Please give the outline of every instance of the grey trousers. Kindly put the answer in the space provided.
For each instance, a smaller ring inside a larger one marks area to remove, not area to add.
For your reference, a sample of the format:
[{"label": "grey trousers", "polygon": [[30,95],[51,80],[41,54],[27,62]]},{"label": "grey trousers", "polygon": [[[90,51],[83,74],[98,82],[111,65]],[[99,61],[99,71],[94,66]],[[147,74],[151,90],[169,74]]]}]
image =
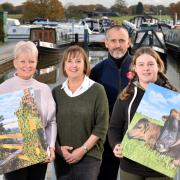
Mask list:
[{"label": "grey trousers", "polygon": [[56,159],[54,163],[56,176],[57,180],[97,180],[97,176],[98,176],[101,163],[101,160],[99,160],[95,158],[89,156],[85,156],[82,160],[75,164],[70,165],[64,161],[64,160],[61,156],[57,155],[56,154]]}]

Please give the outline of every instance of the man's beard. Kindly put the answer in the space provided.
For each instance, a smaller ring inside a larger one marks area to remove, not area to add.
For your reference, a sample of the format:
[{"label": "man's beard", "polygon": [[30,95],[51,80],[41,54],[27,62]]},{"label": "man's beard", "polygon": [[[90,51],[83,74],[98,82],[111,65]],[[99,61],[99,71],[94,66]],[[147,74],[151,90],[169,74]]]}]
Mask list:
[{"label": "man's beard", "polygon": [[[125,55],[126,51],[125,53],[122,49],[118,48],[115,48],[117,49],[112,49],[114,50],[110,51],[111,56],[116,59],[119,59],[121,58]],[[118,52],[117,53],[117,51],[118,51]]]}]

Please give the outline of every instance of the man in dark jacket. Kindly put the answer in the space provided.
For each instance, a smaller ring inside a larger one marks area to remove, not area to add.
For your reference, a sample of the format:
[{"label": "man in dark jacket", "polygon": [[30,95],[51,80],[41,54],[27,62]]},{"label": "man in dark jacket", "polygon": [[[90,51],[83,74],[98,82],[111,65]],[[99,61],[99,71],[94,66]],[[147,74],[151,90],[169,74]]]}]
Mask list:
[{"label": "man in dark jacket", "polygon": [[[113,107],[117,97],[118,93],[128,84],[128,80],[127,75],[131,61],[131,57],[128,52],[128,48],[130,43],[129,38],[129,36],[127,30],[121,26],[116,25],[107,30],[106,34],[105,45],[109,51],[108,58],[101,62],[96,65],[92,70],[90,76],[90,78],[104,86],[108,98],[110,115],[111,115]],[[119,167],[119,159],[114,156],[112,149],[111,149],[107,138],[104,146],[104,150],[102,163],[98,180],[116,180]]]}]

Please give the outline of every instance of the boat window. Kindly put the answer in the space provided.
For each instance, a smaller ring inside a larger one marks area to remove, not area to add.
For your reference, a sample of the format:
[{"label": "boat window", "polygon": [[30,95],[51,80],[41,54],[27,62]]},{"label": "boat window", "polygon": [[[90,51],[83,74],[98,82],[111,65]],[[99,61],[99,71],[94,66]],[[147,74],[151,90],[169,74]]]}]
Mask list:
[{"label": "boat window", "polygon": [[55,43],[55,34],[53,30],[49,32],[49,41],[53,43]]},{"label": "boat window", "polygon": [[45,30],[44,35],[44,40],[45,42],[49,42],[48,34]]},{"label": "boat window", "polygon": [[40,30],[38,34],[38,39],[42,41],[42,32]]},{"label": "boat window", "polygon": [[141,40],[145,34],[145,32],[138,32],[135,42],[136,44],[140,43]]},{"label": "boat window", "polygon": [[149,46],[151,42],[151,35],[147,34],[147,35],[143,42],[142,41],[142,46]]},{"label": "boat window", "polygon": [[34,41],[38,40],[46,42],[56,43],[56,35],[54,29],[33,29],[31,32],[31,40]]},{"label": "boat window", "polygon": [[31,41],[36,41],[37,39],[37,31],[36,30],[32,30],[31,33]]},{"label": "boat window", "polygon": [[[153,45],[158,46],[156,47],[161,47],[160,41],[161,42],[164,44],[163,35],[162,33],[155,32],[158,38],[158,40],[155,35],[153,33]],[[158,41],[159,38],[160,42]]]}]

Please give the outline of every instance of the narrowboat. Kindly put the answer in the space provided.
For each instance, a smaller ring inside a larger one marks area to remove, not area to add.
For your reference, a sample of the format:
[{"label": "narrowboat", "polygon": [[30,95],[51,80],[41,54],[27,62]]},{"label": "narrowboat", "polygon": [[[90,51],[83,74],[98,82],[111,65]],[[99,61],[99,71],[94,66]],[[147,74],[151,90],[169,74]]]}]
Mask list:
[{"label": "narrowboat", "polygon": [[172,29],[170,29],[168,30],[165,37],[165,42],[166,46],[169,51],[173,52],[172,54],[177,57],[180,57],[180,27],[176,27]]},{"label": "narrowboat", "polygon": [[30,40],[35,43],[36,47],[37,46],[39,54],[38,57],[38,67],[36,68],[44,68],[45,64],[50,66],[51,65],[55,64],[60,60],[60,56],[62,52],[62,45],[63,47],[68,45],[68,43],[63,43],[63,41],[61,37],[61,31],[58,31],[58,29],[54,27],[40,27],[38,28],[31,28],[30,31]]},{"label": "narrowboat", "polygon": [[135,17],[131,20],[129,22],[125,21],[123,22],[123,26],[128,30],[131,40],[131,49],[130,47],[131,54],[134,54],[137,49],[141,47],[150,47],[157,51],[163,59],[166,58],[167,53],[167,49],[165,43],[164,35],[161,28],[158,23],[157,19],[149,16],[146,17],[142,16],[138,16],[136,17]]}]

